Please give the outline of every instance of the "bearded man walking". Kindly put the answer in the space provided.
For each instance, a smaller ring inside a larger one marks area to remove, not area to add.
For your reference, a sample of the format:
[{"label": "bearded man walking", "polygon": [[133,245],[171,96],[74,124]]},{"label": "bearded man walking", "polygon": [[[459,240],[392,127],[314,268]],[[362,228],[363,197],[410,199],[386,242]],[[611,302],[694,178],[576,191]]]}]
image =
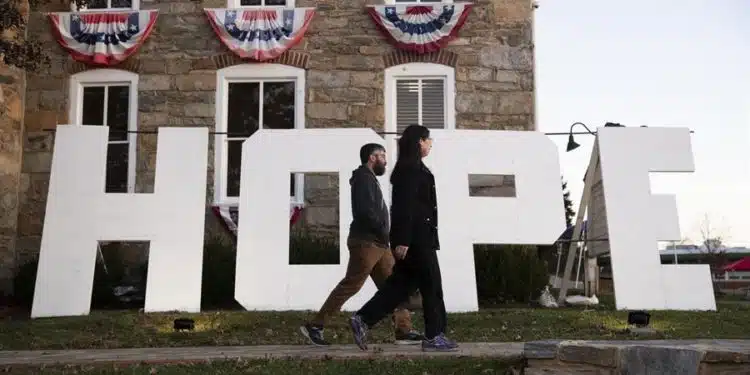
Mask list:
[{"label": "bearded man walking", "polygon": [[[382,176],[386,169],[386,153],[384,147],[378,144],[371,143],[360,147],[360,167],[354,170],[350,179],[353,220],[351,224],[347,244],[350,254],[347,270],[344,277],[333,290],[313,320],[300,327],[300,331],[313,345],[322,346],[330,345],[323,337],[324,327],[330,315],[340,311],[344,303],[361,289],[369,275],[379,289],[392,272],[395,261],[389,246],[389,214],[377,176]],[[421,334],[413,330],[410,313],[403,305],[392,313],[396,329],[395,336],[397,344],[420,344],[424,338]]]}]

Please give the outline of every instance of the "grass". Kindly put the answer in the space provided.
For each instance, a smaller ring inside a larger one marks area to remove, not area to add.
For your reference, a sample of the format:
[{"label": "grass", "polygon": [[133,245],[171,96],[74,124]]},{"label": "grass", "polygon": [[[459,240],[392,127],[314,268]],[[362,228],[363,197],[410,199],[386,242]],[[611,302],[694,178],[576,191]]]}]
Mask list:
[{"label": "grass", "polygon": [[[93,311],[90,316],[25,320],[6,318],[0,322],[0,350],[159,347],[284,344],[290,345],[306,343],[298,331],[299,326],[312,316],[312,312],[254,312],[236,311],[206,312],[198,314],[141,314],[130,311]],[[450,314],[448,335],[460,342],[512,342],[551,339],[577,339],[610,340],[646,338],[650,339],[745,338],[750,337],[750,305],[734,303],[721,303],[717,312],[660,311],[652,313],[651,325],[659,332],[656,336],[633,337],[625,333],[627,312],[613,311],[610,302],[604,300],[600,306],[586,310],[578,308],[546,309],[517,307],[485,309],[472,313]],[[331,319],[331,323],[326,329],[326,338],[334,343],[351,345],[352,341],[347,324],[349,313],[341,313]],[[392,341],[392,326],[384,321],[371,331],[373,343],[387,343]],[[172,321],[178,317],[192,317],[197,324],[194,332],[172,332]],[[422,329],[421,313],[414,314],[414,326]]]},{"label": "grass", "polygon": [[138,375],[142,374],[177,375],[195,375],[214,374],[218,375],[239,374],[271,374],[275,375],[320,374],[371,374],[398,375],[415,374],[508,374],[514,364],[499,360],[470,358],[450,359],[437,358],[428,360],[411,360],[407,359],[389,360],[338,360],[334,361],[288,360],[224,361],[205,364],[155,365],[119,366],[75,366],[35,368],[25,367],[5,369],[8,374],[21,374],[40,373],[52,375],[73,374],[125,374]]}]

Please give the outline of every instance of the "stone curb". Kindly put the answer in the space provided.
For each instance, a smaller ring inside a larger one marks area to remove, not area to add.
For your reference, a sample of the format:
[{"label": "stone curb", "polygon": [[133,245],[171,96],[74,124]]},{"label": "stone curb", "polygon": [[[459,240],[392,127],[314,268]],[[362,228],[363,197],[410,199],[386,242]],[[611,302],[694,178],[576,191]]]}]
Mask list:
[{"label": "stone curb", "polygon": [[[570,341],[553,340],[525,343],[523,356],[527,361],[529,369],[537,368],[550,370],[554,368],[566,367],[580,371],[584,369],[597,370],[602,373],[633,374],[645,374],[649,373],[691,375],[722,373],[750,373],[750,340],[677,340],[639,341]],[[529,374],[540,373],[532,370]]]},{"label": "stone curb", "polygon": [[336,345],[325,348],[301,345],[273,346],[142,348],[119,349],[11,351],[0,351],[0,366],[30,366],[64,364],[79,364],[190,363],[242,359],[380,359],[453,357],[489,357],[515,362],[525,361],[525,374],[563,374],[572,373],[631,374],[657,373],[662,374],[698,375],[718,373],[711,370],[726,373],[750,373],[750,340],[636,341],[593,341],[552,340],[523,343],[462,343],[460,351],[448,353],[423,353],[419,346],[375,345],[368,351],[361,351],[354,345]]},{"label": "stone curb", "polygon": [[0,351],[0,366],[17,365],[91,364],[104,364],[202,362],[241,359],[249,360],[256,359],[367,359],[455,357],[488,357],[518,361],[522,360],[524,343],[464,343],[458,352],[442,353],[430,353],[422,352],[420,346],[408,346],[387,344],[381,345],[372,345],[370,350],[362,351],[353,345],[335,345],[328,347],[318,347],[302,345],[276,346],[212,347],[141,348],[123,349],[64,350],[14,351]]}]

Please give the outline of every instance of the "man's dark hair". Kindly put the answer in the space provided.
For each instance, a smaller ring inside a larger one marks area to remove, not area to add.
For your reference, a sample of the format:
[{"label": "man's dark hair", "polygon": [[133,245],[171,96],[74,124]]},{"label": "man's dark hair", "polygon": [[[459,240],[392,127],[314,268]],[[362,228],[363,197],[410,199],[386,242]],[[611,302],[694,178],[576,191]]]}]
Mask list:
[{"label": "man's dark hair", "polygon": [[377,151],[385,151],[385,149],[382,145],[374,143],[369,143],[362,146],[360,150],[360,160],[362,164],[366,164],[370,156]]}]

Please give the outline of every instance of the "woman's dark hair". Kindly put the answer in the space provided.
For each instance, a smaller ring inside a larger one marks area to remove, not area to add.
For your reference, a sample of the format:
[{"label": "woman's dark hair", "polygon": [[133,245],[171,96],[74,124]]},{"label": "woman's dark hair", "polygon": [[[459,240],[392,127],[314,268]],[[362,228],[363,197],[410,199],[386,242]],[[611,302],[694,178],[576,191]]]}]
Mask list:
[{"label": "woman's dark hair", "polygon": [[398,151],[397,160],[391,175],[391,183],[405,170],[419,166],[422,158],[420,146],[420,141],[430,138],[430,132],[428,128],[420,125],[409,125],[403,132],[401,137],[398,141]]}]

